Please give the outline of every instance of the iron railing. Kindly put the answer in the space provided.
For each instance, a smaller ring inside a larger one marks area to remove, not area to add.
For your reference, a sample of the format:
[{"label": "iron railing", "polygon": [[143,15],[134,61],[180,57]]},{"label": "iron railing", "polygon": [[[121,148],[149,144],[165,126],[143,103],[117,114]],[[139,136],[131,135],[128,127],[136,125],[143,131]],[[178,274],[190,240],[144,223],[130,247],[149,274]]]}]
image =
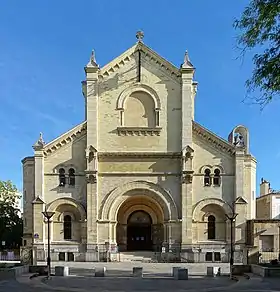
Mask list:
[{"label": "iron railing", "polygon": [[0,253],[0,261],[20,261],[20,250],[16,249],[17,250],[12,250],[8,249],[10,250],[1,250]]},{"label": "iron railing", "polygon": [[277,260],[280,261],[280,250],[275,248],[267,248],[259,250],[259,263],[269,263],[273,260]]}]

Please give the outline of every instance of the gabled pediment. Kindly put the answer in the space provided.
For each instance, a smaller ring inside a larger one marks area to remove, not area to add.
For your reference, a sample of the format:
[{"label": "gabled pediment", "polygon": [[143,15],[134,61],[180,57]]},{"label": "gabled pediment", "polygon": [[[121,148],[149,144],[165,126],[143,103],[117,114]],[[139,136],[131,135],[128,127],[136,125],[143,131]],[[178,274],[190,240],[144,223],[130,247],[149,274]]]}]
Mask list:
[{"label": "gabled pediment", "polygon": [[246,201],[243,197],[239,196],[239,198],[238,196],[235,202],[237,204],[247,204],[248,203],[247,200]]},{"label": "gabled pediment", "polygon": [[31,202],[34,204],[44,204],[45,202],[38,196]]},{"label": "gabled pediment", "polygon": [[64,146],[68,144],[73,141],[73,140],[81,137],[86,134],[86,122],[84,122],[76,126],[67,132],[58,137],[50,142],[44,145],[43,152],[44,150],[44,155],[47,156],[51,154],[59,149]]},{"label": "gabled pediment", "polygon": [[162,70],[170,77],[177,82],[181,82],[180,78],[181,74],[180,69],[162,57],[157,53],[143,43],[139,42],[130,48],[122,54],[116,58],[100,69],[99,74],[99,78],[104,79],[117,72],[125,65],[129,62],[136,59],[136,53],[140,50],[143,60],[157,66]]},{"label": "gabled pediment", "polygon": [[193,131],[193,133],[214,147],[230,155],[234,155],[235,153],[235,149],[233,145],[228,142],[224,139],[218,136],[212,132],[202,126],[196,122],[193,121],[192,127]]}]

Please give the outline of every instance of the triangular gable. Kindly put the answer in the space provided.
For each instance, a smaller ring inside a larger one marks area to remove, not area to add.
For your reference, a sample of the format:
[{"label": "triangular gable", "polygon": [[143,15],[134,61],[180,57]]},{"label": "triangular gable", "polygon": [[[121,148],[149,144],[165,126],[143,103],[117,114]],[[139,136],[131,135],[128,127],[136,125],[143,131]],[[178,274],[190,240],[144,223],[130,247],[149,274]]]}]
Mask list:
[{"label": "triangular gable", "polygon": [[131,47],[119,56],[114,59],[100,69],[99,73],[99,77],[104,78],[108,77],[111,74],[117,71],[126,63],[131,60],[132,57],[136,49],[137,44]]},{"label": "triangular gable", "polygon": [[44,204],[45,202],[38,196],[31,202],[34,204]]},{"label": "triangular gable", "polygon": [[248,203],[247,200],[246,200],[242,197],[241,196],[237,198],[235,202],[237,204],[247,204]]},{"label": "triangular gable", "polygon": [[44,155],[47,156],[51,154],[57,150],[73,141],[73,139],[78,138],[86,134],[86,122],[84,122],[76,126],[67,132],[58,137],[45,145],[44,144],[43,152],[44,150]]},{"label": "triangular gable", "polygon": [[235,153],[235,149],[234,146],[224,139],[218,136],[212,132],[202,126],[196,122],[193,121],[192,128],[194,133],[198,136],[205,140],[209,143],[218,148],[224,152],[229,154],[232,155]]},{"label": "triangular gable", "polygon": [[157,53],[153,50],[141,42],[139,42],[127,50],[119,56],[100,69],[99,74],[99,78],[106,78],[111,74],[118,71],[118,70],[133,58],[136,51],[141,50],[142,54],[152,62],[157,65],[166,72],[172,78],[178,82],[180,82],[180,78],[181,74],[180,70],[173,64],[162,57]]}]

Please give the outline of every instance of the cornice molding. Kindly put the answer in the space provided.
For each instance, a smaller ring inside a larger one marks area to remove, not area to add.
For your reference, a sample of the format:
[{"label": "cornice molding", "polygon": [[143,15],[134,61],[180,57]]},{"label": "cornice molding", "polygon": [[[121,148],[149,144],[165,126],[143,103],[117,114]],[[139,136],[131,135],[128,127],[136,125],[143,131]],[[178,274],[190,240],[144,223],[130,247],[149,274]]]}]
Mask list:
[{"label": "cornice molding", "polygon": [[145,176],[143,177],[160,176],[173,176],[180,177],[182,174],[179,172],[175,173],[177,172],[98,172],[98,176],[104,177],[105,176],[112,176],[122,177],[124,176],[135,177]]},{"label": "cornice molding", "polygon": [[181,71],[174,65],[170,62],[168,61],[153,50],[144,44],[139,42],[137,50],[138,49],[140,49],[142,53],[143,52],[145,59],[145,61],[154,63],[155,64],[161,69],[165,69],[164,70],[171,78],[175,80],[179,83],[181,83]]},{"label": "cornice molding", "polygon": [[194,134],[206,141],[219,150],[230,155],[230,156],[234,156],[235,154],[235,147],[225,140],[202,126],[196,122],[193,121],[192,127],[193,131],[193,135]]},{"label": "cornice molding", "polygon": [[180,152],[98,152],[97,154],[99,159],[100,158],[106,157],[119,158],[117,157],[128,158],[172,158],[181,159],[182,155]]},{"label": "cornice molding", "polygon": [[82,123],[73,128],[69,131],[60,136],[52,141],[45,145],[43,149],[44,156],[46,157],[50,155],[62,147],[70,143],[75,139],[79,138],[86,134],[86,132],[87,126],[86,121]]},{"label": "cornice molding", "polygon": [[35,162],[34,157],[35,156],[30,156],[23,158],[21,162],[22,162],[23,165],[28,163],[33,164],[34,164],[34,160]]},{"label": "cornice molding", "polygon": [[119,136],[160,136],[160,133],[162,129],[161,127],[156,127],[152,128],[148,127],[128,127],[120,126],[122,127],[117,127],[117,131]]}]

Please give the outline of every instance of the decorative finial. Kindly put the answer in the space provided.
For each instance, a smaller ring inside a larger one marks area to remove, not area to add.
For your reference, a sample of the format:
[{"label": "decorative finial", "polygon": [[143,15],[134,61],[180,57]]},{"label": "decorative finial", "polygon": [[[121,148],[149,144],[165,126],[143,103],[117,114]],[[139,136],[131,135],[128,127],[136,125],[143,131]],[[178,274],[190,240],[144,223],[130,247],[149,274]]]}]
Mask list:
[{"label": "decorative finial", "polygon": [[137,30],[136,37],[138,41],[138,42],[142,42],[144,37],[144,32],[139,30],[138,32]]},{"label": "decorative finial", "polygon": [[186,49],[184,59],[184,63],[189,63],[190,61],[188,52]]},{"label": "decorative finial", "polygon": [[187,49],[185,52],[184,58],[184,62],[181,67],[184,68],[193,68],[193,66],[190,60],[189,55]]},{"label": "decorative finial", "polygon": [[90,59],[90,63],[93,65],[97,64],[96,63],[95,52],[96,51],[92,50]]},{"label": "decorative finial", "polygon": [[43,135],[41,131],[39,137],[39,138],[33,146],[34,151],[35,150],[39,150],[43,148],[45,144],[44,140],[43,139]]},{"label": "decorative finial", "polygon": [[40,143],[44,144],[45,143],[43,139],[43,135],[41,131],[39,135],[39,140],[37,140],[41,142]]},{"label": "decorative finial", "polygon": [[90,60],[87,66],[98,67],[98,65],[96,61],[96,55],[94,50],[92,50],[90,58]]}]

